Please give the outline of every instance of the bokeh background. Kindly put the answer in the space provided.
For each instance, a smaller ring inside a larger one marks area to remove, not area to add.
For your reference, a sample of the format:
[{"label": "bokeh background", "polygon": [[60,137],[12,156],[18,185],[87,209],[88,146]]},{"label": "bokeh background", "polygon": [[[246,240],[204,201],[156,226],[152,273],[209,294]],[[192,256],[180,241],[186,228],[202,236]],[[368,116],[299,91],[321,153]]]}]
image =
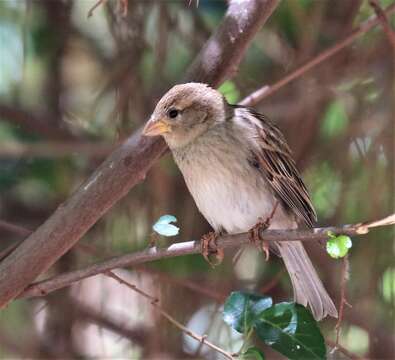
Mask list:
[{"label": "bokeh background", "polygon": [[[179,81],[205,41],[217,26],[226,10],[225,1],[171,1],[129,1],[127,16],[123,15],[120,1],[111,0],[95,9],[91,17],[86,17],[95,0],[0,0],[0,252],[20,240],[39,225],[84,182],[112,149],[146,121],[156,102],[167,89]],[[271,118],[285,133],[311,194],[321,225],[336,225],[377,219],[394,212],[395,51],[381,27],[377,26],[361,36],[350,46],[261,101],[255,108]],[[15,301],[0,313],[0,358],[140,358],[145,359],[214,358],[218,355],[188,338],[155,311],[146,299],[104,276],[97,276],[39,299]],[[273,296],[276,301],[289,300],[292,296],[289,280],[279,259],[273,255],[268,263],[257,249],[247,248],[235,265],[232,261],[234,251],[227,252],[223,263],[213,269],[198,255],[160,261],[119,272],[123,277],[159,299],[163,307],[177,319],[199,334],[208,333],[210,340],[231,351],[237,351],[242,343],[221,320],[221,304],[232,290],[251,290]],[[259,31],[234,77],[220,88],[229,101],[235,103],[261,86],[274,83],[323,50],[335,44],[374,13],[366,0],[290,0],[282,2],[264,28]],[[178,237],[157,239],[159,246],[198,238],[210,228],[197,210],[170,155],[166,155],[151,170],[144,183],[135,188],[92,228],[76,247],[60,259],[44,277],[71,270],[110,256],[144,249],[152,238],[152,224],[163,214],[176,215],[180,229]],[[395,276],[393,228],[384,228],[354,240],[350,256],[350,278],[347,285],[347,299],[353,308],[346,307],[340,343],[356,356],[374,359],[395,358],[394,343]],[[338,303],[340,297],[341,262],[332,259],[317,245],[308,248],[326,286]],[[327,319],[320,324],[326,339],[334,341],[335,320]],[[281,357],[265,349],[270,358]],[[379,2],[384,9],[392,0]],[[389,16],[390,23],[394,26],[394,16]]]}]

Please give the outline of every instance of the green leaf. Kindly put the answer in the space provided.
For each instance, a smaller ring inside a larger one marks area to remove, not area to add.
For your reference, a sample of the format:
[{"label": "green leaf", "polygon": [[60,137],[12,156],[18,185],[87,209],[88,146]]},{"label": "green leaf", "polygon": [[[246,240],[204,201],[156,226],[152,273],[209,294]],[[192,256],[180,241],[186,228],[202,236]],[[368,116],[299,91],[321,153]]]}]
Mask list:
[{"label": "green leaf", "polygon": [[345,130],[348,125],[349,121],[344,104],[341,101],[337,100],[331,103],[328,107],[325,113],[322,124],[321,129],[321,133],[325,136],[329,138],[338,136],[342,134]]},{"label": "green leaf", "polygon": [[247,332],[251,328],[261,312],[266,309],[272,307],[272,298],[245,292],[232,292],[226,301],[224,306],[223,317],[225,322],[237,331],[241,333]]},{"label": "green leaf", "polygon": [[349,250],[352,246],[352,242],[350,237],[345,235],[342,235],[336,236],[329,232],[328,231],[328,235],[330,238],[327,242],[326,247],[327,253],[333,258],[341,258],[347,255]]},{"label": "green leaf", "polygon": [[265,360],[265,358],[264,354],[261,350],[256,347],[251,347],[241,354],[241,359],[244,360]]},{"label": "green leaf", "polygon": [[218,90],[226,99],[228,103],[233,104],[237,103],[240,97],[240,93],[237,88],[233,81],[227,80],[218,88]]},{"label": "green leaf", "polygon": [[176,226],[169,223],[173,222],[177,222],[177,220],[175,216],[171,215],[163,215],[165,216],[161,216],[153,226],[153,230],[159,234],[168,237],[177,235],[179,232],[179,228]]},{"label": "green leaf", "polygon": [[282,354],[291,360],[322,359],[326,359],[326,351],[325,342],[316,322],[310,312],[304,307],[298,304],[283,302],[275,305],[261,312],[254,325],[257,337],[268,345]]}]

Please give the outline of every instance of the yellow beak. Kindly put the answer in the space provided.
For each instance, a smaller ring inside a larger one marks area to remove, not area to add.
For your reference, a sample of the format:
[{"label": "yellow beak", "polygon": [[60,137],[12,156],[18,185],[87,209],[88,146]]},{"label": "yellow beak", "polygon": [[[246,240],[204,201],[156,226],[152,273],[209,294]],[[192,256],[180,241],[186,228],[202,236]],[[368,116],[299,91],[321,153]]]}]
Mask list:
[{"label": "yellow beak", "polygon": [[149,120],[143,130],[143,135],[146,136],[156,136],[171,132],[171,126],[162,119],[158,120]]}]

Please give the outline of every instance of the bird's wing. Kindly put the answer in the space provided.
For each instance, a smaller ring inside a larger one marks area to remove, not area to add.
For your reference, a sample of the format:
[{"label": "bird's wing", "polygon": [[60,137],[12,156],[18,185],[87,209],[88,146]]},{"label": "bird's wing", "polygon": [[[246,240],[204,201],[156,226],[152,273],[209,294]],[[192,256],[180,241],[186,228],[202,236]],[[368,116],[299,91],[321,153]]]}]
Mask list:
[{"label": "bird's wing", "polygon": [[307,190],[297,169],[290,150],[283,135],[277,127],[269,120],[264,116],[250,109],[245,109],[246,119],[252,121],[256,131],[256,142],[258,146],[252,150],[252,165],[258,168],[263,174],[279,198],[301,219],[311,228],[317,219],[315,211],[312,204]]}]

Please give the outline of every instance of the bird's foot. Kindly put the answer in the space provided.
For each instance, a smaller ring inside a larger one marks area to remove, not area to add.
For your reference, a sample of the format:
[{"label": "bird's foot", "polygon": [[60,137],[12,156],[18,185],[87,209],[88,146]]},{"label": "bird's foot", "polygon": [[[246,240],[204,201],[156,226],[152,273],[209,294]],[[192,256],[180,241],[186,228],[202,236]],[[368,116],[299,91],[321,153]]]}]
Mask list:
[{"label": "bird's foot", "polygon": [[[216,232],[210,232],[202,236],[201,241],[201,252],[205,260],[213,267],[220,264],[222,261],[224,257],[224,253],[223,249],[218,247],[217,242],[217,238],[218,238],[220,234]],[[210,258],[210,255],[214,255],[216,260],[216,262],[212,262]]]},{"label": "bird's foot", "polygon": [[268,220],[269,218],[264,219],[262,218],[258,218],[258,223],[252,227],[249,231],[249,239],[252,244],[265,253],[265,260],[268,261],[269,259],[269,246],[268,242],[264,240],[261,236],[261,232],[267,229],[270,225],[270,221]]},{"label": "bird's foot", "polygon": [[262,217],[258,218],[258,222],[249,232],[250,242],[265,253],[265,260],[268,261],[270,252],[269,251],[269,246],[268,242],[261,237],[261,233],[269,227],[277,209],[279,203],[277,200],[269,216],[264,219]]}]

